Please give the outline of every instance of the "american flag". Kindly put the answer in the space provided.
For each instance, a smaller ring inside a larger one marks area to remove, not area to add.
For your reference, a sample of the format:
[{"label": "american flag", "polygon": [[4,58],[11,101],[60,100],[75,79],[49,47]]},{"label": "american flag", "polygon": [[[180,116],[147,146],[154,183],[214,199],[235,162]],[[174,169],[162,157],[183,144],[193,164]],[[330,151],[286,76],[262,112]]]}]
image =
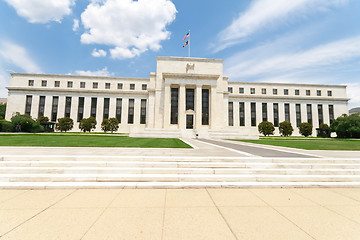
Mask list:
[{"label": "american flag", "polygon": [[183,40],[186,41],[184,40],[190,36],[190,35],[189,31],[184,37]]},{"label": "american flag", "polygon": [[182,47],[183,47],[183,48],[189,44],[189,43],[188,39]]}]

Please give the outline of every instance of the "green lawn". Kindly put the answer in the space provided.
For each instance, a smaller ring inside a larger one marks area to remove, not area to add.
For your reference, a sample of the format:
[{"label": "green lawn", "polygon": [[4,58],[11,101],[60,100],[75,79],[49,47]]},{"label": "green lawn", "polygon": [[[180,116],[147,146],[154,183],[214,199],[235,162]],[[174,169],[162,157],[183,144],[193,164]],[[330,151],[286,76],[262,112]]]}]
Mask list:
[{"label": "green lawn", "polygon": [[259,140],[237,140],[240,141],[261,144],[279,146],[295,148],[310,150],[343,150],[360,151],[360,140],[340,139],[332,139],[316,138],[294,137],[289,138],[283,137],[268,137],[264,138],[260,138]]},{"label": "green lawn", "polygon": [[63,147],[126,147],[149,148],[191,148],[189,145],[178,139],[174,138],[132,138],[125,136],[87,135],[40,134],[0,134],[0,146],[40,146]]}]

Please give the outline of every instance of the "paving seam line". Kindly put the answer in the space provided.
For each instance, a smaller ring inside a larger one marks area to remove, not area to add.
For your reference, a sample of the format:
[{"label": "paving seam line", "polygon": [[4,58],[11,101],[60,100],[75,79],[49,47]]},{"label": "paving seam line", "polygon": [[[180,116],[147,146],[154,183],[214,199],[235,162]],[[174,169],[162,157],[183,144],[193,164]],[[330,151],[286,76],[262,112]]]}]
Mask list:
[{"label": "paving seam line", "polygon": [[249,157],[258,157],[262,158],[262,156],[255,155],[245,152],[237,150],[230,148],[229,148],[222,146],[211,143],[210,143],[200,140],[197,141],[201,141],[201,142],[212,146],[221,148],[234,152],[245,155]]},{"label": "paving seam line", "polygon": [[179,138],[179,139],[190,146],[194,149],[198,149],[200,148],[195,145],[190,143],[182,138]]}]

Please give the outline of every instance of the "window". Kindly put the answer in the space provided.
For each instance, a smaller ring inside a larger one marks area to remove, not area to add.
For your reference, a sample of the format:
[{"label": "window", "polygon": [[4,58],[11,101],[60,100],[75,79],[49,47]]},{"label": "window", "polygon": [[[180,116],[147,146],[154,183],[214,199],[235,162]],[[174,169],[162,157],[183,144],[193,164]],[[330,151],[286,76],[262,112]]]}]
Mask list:
[{"label": "window", "polygon": [[146,99],[141,99],[141,103],[140,116],[140,124],[146,124]]},{"label": "window", "polygon": [[93,82],[93,88],[96,89],[98,88],[98,82]]},{"label": "window", "polygon": [[109,83],[105,83],[105,89],[110,89],[111,84]]},{"label": "window", "polygon": [[312,108],[311,104],[307,104],[307,122],[311,124],[312,126]]},{"label": "window", "polygon": [[321,90],[317,90],[317,96],[321,96]]},{"label": "window", "polygon": [[67,87],[70,88],[74,87],[73,86],[73,82],[72,81],[68,81],[67,83]]},{"label": "window", "polygon": [[117,86],[118,89],[123,89],[123,83],[118,83]]},{"label": "window", "polygon": [[103,119],[108,119],[109,117],[109,108],[110,98],[104,98],[104,102],[103,115]]},{"label": "window", "polygon": [[233,102],[229,102],[228,105],[228,116],[229,126],[233,126]]},{"label": "window", "polygon": [[70,117],[71,109],[71,103],[72,97],[66,97],[65,108],[65,117]]},{"label": "window", "polygon": [[245,106],[244,102],[239,102],[239,108],[240,120],[239,118],[240,122],[240,126],[245,126]]},{"label": "window", "polygon": [[130,84],[130,90],[135,90],[135,84]]},{"label": "window", "polygon": [[122,100],[121,98],[117,98],[116,101],[116,118],[119,122],[120,123],[121,123],[122,109]]},{"label": "window", "polygon": [[97,98],[91,98],[91,109],[90,116],[96,118],[97,102]]},{"label": "window", "polygon": [[128,124],[133,124],[134,122],[134,99],[129,99],[128,115]]},{"label": "window", "polygon": [[59,97],[57,96],[53,96],[52,105],[51,120],[51,121],[55,122],[57,120],[58,104]]},{"label": "window", "polygon": [[310,93],[310,90],[306,90],[306,95],[308,96],[312,95]]},{"label": "window", "polygon": [[31,115],[31,109],[32,101],[32,97],[31,95],[27,95],[26,98],[25,114],[30,115]]},{"label": "window", "polygon": [[266,94],[266,88],[262,88],[262,94]]},{"label": "window", "polygon": [[178,124],[178,99],[179,89],[177,88],[171,88],[171,110],[170,123],[173,124]]},{"label": "window", "polygon": [[242,94],[244,93],[244,88],[239,88],[239,93]]},{"label": "window", "polygon": [[285,121],[290,123],[290,108],[289,104],[284,104],[285,116]]},{"label": "window", "polygon": [[142,84],[142,90],[147,90],[147,84]]},{"label": "window", "polygon": [[267,103],[262,103],[262,121],[267,121]]},{"label": "window", "polygon": [[250,88],[250,92],[251,94],[255,94],[255,88]]},{"label": "window", "polygon": [[299,92],[299,90],[297,88],[295,91],[295,95],[300,95]]},{"label": "window", "polygon": [[301,106],[300,104],[296,104],[296,121],[297,127],[299,127],[301,123]]},{"label": "window", "polygon": [[55,81],[54,83],[54,87],[60,87],[60,81]]},{"label": "window", "polygon": [[77,122],[79,122],[83,119],[84,107],[84,97],[79,97],[78,108],[78,113]]},{"label": "window", "polygon": [[334,118],[334,106],[333,105],[329,105],[329,116],[330,124],[333,122]]},{"label": "window", "polygon": [[284,89],[284,95],[288,95],[289,94],[289,90],[288,89]]},{"label": "window", "polygon": [[251,126],[256,126],[256,103],[251,103]]},{"label": "window", "polygon": [[202,89],[202,125],[209,125],[209,89]]},{"label": "window", "polygon": [[273,103],[273,110],[274,122],[274,126],[277,127],[279,126],[279,112],[278,103]]},{"label": "window", "polygon": [[228,91],[229,93],[233,93],[233,88],[232,87],[228,87]]},{"label": "window", "polygon": [[191,89],[187,88],[186,91],[186,110],[194,110],[194,89]]},{"label": "window", "polygon": [[45,104],[45,96],[40,96],[39,105],[38,118],[42,116],[44,116]]},{"label": "window", "polygon": [[328,90],[330,91],[327,91],[327,95],[330,96],[332,96],[332,91]]},{"label": "window", "polygon": [[277,89],[273,89],[273,95],[277,95]]},{"label": "window", "polygon": [[80,82],[80,88],[85,88],[85,82]]},{"label": "window", "polygon": [[46,87],[47,85],[47,81],[46,80],[42,80],[42,84],[41,85],[42,87]]},{"label": "window", "polygon": [[318,104],[318,116],[319,120],[318,118],[319,122],[319,127],[323,122],[323,108],[322,104]]},{"label": "window", "polygon": [[28,86],[34,86],[34,80],[28,80]]}]

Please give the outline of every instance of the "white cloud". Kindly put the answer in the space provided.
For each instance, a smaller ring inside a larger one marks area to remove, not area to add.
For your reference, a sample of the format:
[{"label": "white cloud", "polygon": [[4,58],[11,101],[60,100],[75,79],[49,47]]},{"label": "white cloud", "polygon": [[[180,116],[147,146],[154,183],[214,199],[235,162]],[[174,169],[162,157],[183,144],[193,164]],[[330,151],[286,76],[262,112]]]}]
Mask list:
[{"label": "white cloud", "polygon": [[103,44],[111,47],[110,52],[112,58],[120,59],[135,57],[148,50],[156,51],[161,48],[160,42],[170,38],[170,32],[165,29],[167,25],[174,21],[176,13],[175,5],[169,0],[141,0],[137,1],[127,0],[92,0],[81,16],[82,23],[86,31],[81,37],[81,42],[87,44]]},{"label": "white cloud", "polygon": [[73,22],[73,26],[72,30],[75,32],[79,30],[79,20],[78,19],[74,19]]},{"label": "white cloud", "polygon": [[359,95],[360,89],[360,83],[348,83],[347,86],[347,93],[348,97],[352,100],[349,101],[349,109],[352,108],[356,107],[360,107],[360,93]]},{"label": "white cloud", "polygon": [[105,57],[107,54],[107,52],[101,49],[98,50],[95,48],[92,53],[92,56],[95,57]]},{"label": "white cloud", "polygon": [[31,23],[46,23],[52,21],[61,22],[63,16],[71,14],[71,6],[75,4],[75,0],[5,0],[8,4],[15,8],[18,15],[25,18]]},{"label": "white cloud", "polygon": [[288,19],[298,15],[308,14],[309,12],[316,11],[322,11],[327,8],[342,5],[348,2],[348,0],[272,0],[254,0],[247,11],[243,13],[228,26],[218,34],[218,41],[217,46],[220,46],[214,51],[219,51],[242,41],[245,41],[247,37],[262,29],[271,27],[275,24],[278,25],[283,23]]},{"label": "white cloud", "polygon": [[104,69],[94,71],[86,70],[88,71],[80,70],[75,71],[76,73],[77,74],[83,76],[113,76],[114,74],[109,72],[107,68],[107,67],[102,68]]}]

